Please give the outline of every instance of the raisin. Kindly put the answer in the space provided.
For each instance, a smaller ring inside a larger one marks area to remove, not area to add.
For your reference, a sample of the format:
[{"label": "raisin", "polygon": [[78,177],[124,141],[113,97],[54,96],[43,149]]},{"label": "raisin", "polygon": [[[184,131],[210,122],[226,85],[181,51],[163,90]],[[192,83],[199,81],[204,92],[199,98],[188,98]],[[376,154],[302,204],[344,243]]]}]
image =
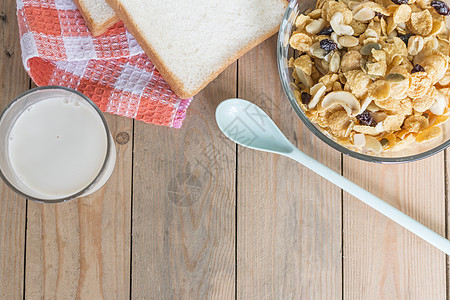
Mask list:
[{"label": "raisin", "polygon": [[331,51],[337,49],[337,45],[333,40],[329,39],[324,39],[320,41],[320,47],[325,50],[327,51]]},{"label": "raisin", "polygon": [[356,116],[356,118],[359,122],[360,125],[365,125],[369,126],[374,127],[378,124],[376,122],[371,115],[366,109],[364,112]]},{"label": "raisin", "polygon": [[399,35],[398,34],[398,38],[400,38],[407,46],[408,44],[408,42],[409,38],[413,35],[411,34],[407,33],[409,34]]},{"label": "raisin", "polygon": [[408,2],[408,0],[391,0],[392,2],[399,5],[403,4],[407,4]]},{"label": "raisin", "polygon": [[375,12],[375,16],[379,17],[380,19],[384,18],[388,17],[387,16],[379,12]]},{"label": "raisin", "polygon": [[311,100],[311,95],[309,93],[303,92],[301,94],[301,100],[304,105],[308,105]]},{"label": "raisin", "polygon": [[425,72],[425,71],[424,67],[418,64],[416,64],[411,71],[411,73],[421,72]]},{"label": "raisin", "polygon": [[435,9],[438,14],[446,16],[450,15],[450,10],[446,3],[442,1],[437,0],[433,0],[432,2],[431,0],[431,6]]},{"label": "raisin", "polygon": [[333,31],[332,27],[330,26],[328,27],[326,27],[319,32],[318,35],[331,35],[331,34]]}]

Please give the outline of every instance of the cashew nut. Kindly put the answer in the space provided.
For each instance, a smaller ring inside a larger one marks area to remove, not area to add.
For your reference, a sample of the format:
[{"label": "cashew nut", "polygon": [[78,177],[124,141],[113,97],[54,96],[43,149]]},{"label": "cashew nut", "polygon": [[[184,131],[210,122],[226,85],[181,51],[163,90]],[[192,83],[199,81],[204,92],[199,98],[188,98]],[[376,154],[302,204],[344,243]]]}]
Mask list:
[{"label": "cashew nut", "polygon": [[331,92],[325,96],[322,102],[322,107],[327,109],[335,105],[341,105],[346,111],[348,116],[353,116],[357,115],[361,108],[360,103],[357,99],[352,93],[345,91],[334,91],[336,92]]},{"label": "cashew nut", "polygon": [[334,32],[338,35],[353,35],[354,31],[352,27],[348,25],[345,25],[343,21],[343,17],[342,13],[338,12],[331,17],[330,24],[333,29]]},{"label": "cashew nut", "polygon": [[314,35],[320,32],[326,25],[326,21],[320,18],[321,19],[315,20],[314,20],[305,27],[306,32],[307,32]]},{"label": "cashew nut", "polygon": [[442,115],[444,112],[447,105],[448,100],[446,99],[445,95],[438,91],[438,94],[433,105],[431,106],[430,110],[433,114],[438,115]]}]

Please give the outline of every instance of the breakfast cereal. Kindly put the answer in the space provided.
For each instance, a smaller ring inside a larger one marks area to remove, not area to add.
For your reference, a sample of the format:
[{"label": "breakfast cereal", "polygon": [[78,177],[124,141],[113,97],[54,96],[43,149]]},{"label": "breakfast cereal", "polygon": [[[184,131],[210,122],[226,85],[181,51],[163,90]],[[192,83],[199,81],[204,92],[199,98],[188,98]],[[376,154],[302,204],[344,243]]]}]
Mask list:
[{"label": "breakfast cereal", "polygon": [[315,10],[298,16],[295,22],[295,30],[289,40],[290,44],[298,53],[297,58],[290,60],[289,66],[293,68],[294,95],[308,118],[327,132],[338,142],[345,146],[364,152],[401,151],[415,141],[419,144],[442,135],[442,130],[439,126],[449,120],[450,73],[449,65],[450,45],[450,32],[445,26],[445,16],[450,15],[450,10],[444,2],[437,0],[430,1],[426,0],[318,0]]}]

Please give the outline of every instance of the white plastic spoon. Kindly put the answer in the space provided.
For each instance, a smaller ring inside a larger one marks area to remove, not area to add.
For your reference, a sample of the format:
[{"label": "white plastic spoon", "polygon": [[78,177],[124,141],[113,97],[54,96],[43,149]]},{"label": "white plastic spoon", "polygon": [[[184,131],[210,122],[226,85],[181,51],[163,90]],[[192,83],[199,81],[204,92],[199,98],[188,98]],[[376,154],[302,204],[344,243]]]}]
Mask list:
[{"label": "white plastic spoon", "polygon": [[216,110],[216,121],[221,131],[231,140],[243,146],[257,150],[279,154],[295,160],[362,201],[368,205],[450,256],[450,241],[444,238],[415,220],[400,211],[324,165],[305,154],[293,145],[283,134],[267,114],[256,105],[243,99],[228,99],[219,104]]}]

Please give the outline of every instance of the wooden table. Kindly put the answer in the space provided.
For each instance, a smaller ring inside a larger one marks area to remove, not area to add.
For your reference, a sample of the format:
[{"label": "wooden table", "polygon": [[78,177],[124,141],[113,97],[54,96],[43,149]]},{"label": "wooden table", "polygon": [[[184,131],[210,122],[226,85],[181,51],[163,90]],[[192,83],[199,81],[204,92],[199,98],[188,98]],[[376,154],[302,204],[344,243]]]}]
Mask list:
[{"label": "wooden table", "polygon": [[[183,128],[179,130],[149,125],[122,117],[107,116],[113,135],[122,137],[117,145],[118,157],[115,172],[106,186],[92,196],[58,205],[42,205],[21,198],[0,183],[0,299],[203,299],[210,298],[233,299],[445,299],[448,295],[448,258],[442,253],[303,167],[285,158],[238,147],[221,135],[214,121],[214,111],[219,102],[229,97],[241,97],[252,101],[268,112],[291,141],[307,153],[443,235],[448,236],[448,165],[446,152],[415,163],[396,165],[370,164],[343,156],[320,141],[304,127],[291,108],[280,86],[275,59],[275,38],[271,38],[234,63],[196,97],[190,108]],[[1,42],[0,75],[0,108],[33,85],[22,67],[14,0],[7,0],[0,3]]]}]

